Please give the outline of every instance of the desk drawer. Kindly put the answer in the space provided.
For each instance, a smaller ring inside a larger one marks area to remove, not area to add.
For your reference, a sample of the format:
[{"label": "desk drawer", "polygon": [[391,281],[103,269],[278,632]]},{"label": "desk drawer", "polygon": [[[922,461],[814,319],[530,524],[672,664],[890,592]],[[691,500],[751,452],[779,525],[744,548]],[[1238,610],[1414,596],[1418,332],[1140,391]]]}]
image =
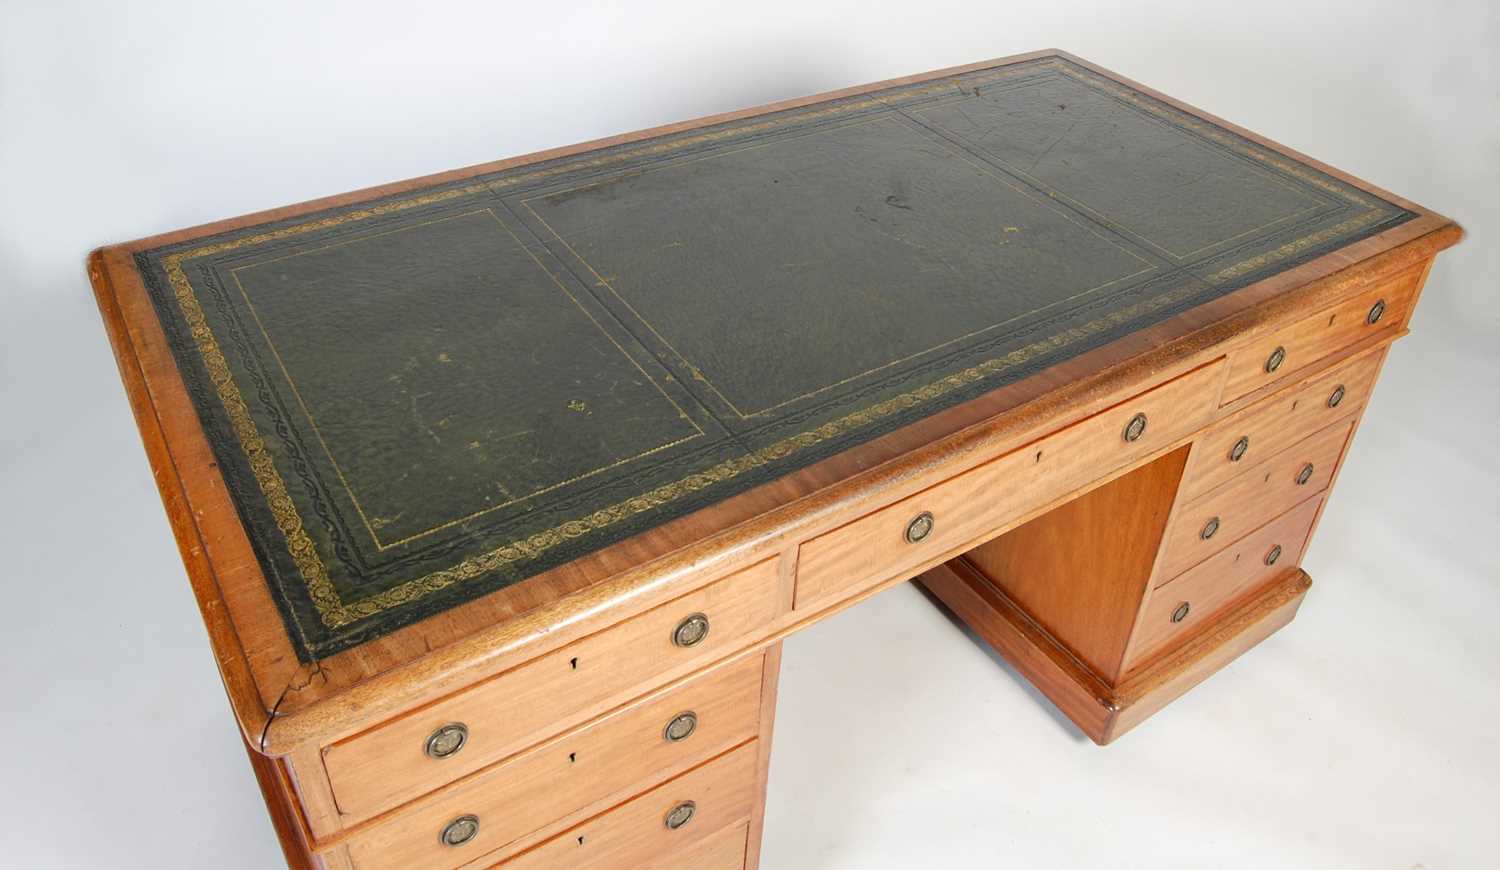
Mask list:
[{"label": "desk drawer", "polygon": [[[578,730],[501,763],[429,798],[350,843],[350,857],[357,870],[420,867],[454,867],[500,848],[615,794],[642,790],[638,784],[653,784],[757,736],[760,711],[763,656],[756,655],[696,678],[675,689],[589,723]],[[446,846],[439,837],[447,825],[461,817],[473,817],[477,832],[461,846]],[[669,723],[677,726],[672,740],[666,735]]]},{"label": "desk drawer", "polygon": [[[365,818],[455,780],[646,691],[699,662],[728,652],[749,634],[767,625],[777,613],[778,585],[774,558],[526,663],[426,707],[325,749],[324,761],[339,809],[348,817]],[[460,750],[438,759],[428,754],[428,743],[444,728],[457,725],[467,730]],[[686,646],[673,640],[681,627],[688,641],[695,616],[709,629],[697,642]]]},{"label": "desk drawer", "polygon": [[[752,741],[498,865],[505,870],[610,870],[666,864],[689,854],[717,834],[751,818],[757,798],[758,744]],[[674,814],[687,803],[693,808],[686,822],[673,829]]]},{"label": "desk drawer", "polygon": [[1304,499],[1326,489],[1342,456],[1352,428],[1352,421],[1344,421],[1306,439],[1258,464],[1254,468],[1196,499],[1179,510],[1167,535],[1160,576],[1169,578],[1219,552],[1239,538]]},{"label": "desk drawer", "polygon": [[[1341,419],[1357,413],[1367,400],[1373,387],[1385,350],[1378,348],[1355,357],[1257,403],[1208,429],[1196,440],[1183,475],[1183,498],[1194,498],[1247,471],[1264,459],[1282,451]],[[1236,447],[1243,440],[1243,449]]]},{"label": "desk drawer", "polygon": [[1354,298],[1282,328],[1254,339],[1231,352],[1223,400],[1226,404],[1263,386],[1299,372],[1316,361],[1383,330],[1398,328],[1404,322],[1422,274],[1419,268],[1383,279]]},{"label": "desk drawer", "polygon": [[[800,547],[795,609],[815,609],[894,577],[908,576],[1000,531],[1024,515],[1182,439],[1208,421],[1216,402],[1223,361],[1215,361],[1103,412],[818,537]],[[1132,439],[1126,431],[1137,418],[1145,419],[1145,429]]]},{"label": "desk drawer", "polygon": [[651,864],[647,870],[742,870],[745,864],[749,833],[749,823],[747,822],[710,836],[695,848],[683,854],[666,857],[659,862]]},{"label": "desk drawer", "polygon": [[[1192,569],[1151,591],[1130,647],[1125,671],[1147,662],[1154,655],[1189,637],[1224,610],[1298,564],[1322,498],[1315,496]],[[1267,563],[1274,550],[1277,556],[1271,564]]]}]

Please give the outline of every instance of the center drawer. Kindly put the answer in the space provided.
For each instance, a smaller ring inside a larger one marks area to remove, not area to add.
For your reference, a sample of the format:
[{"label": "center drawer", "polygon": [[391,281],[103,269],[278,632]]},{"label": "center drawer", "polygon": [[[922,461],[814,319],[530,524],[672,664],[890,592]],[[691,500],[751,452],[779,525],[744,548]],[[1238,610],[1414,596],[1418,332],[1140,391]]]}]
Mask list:
[{"label": "center drawer", "polygon": [[324,749],[324,763],[338,806],[348,821],[363,819],[451,782],[641,694],[715,656],[727,654],[752,633],[768,625],[777,613],[779,593],[775,559],[756,565],[491,678],[487,681]]},{"label": "center drawer", "polygon": [[1201,427],[1214,411],[1222,369],[1222,359],[1195,370],[1100,413],[804,543],[800,550],[795,599],[796,610],[818,608],[893,577],[908,576],[996,533],[1030,512],[1169,446]]},{"label": "center drawer", "polygon": [[[350,856],[356,870],[421,867],[454,867],[496,850],[618,793],[641,790],[758,735],[764,655],[754,655],[695,678],[684,684],[609,715],[475,775],[422,801],[350,842]],[[455,819],[473,819],[474,834],[458,847],[445,844],[440,835]]]}]

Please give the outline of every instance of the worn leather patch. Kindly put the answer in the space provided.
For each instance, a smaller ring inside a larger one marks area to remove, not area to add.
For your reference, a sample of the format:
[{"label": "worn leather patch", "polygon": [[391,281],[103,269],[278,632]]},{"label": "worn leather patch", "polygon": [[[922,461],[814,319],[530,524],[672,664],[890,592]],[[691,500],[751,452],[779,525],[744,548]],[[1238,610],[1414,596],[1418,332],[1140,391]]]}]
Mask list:
[{"label": "worn leather patch", "polygon": [[1018,63],[609,148],[148,251],[137,257],[235,502],[299,654],[314,660],[575,558],[789,472],[1413,217],[1408,211],[1060,58]]}]

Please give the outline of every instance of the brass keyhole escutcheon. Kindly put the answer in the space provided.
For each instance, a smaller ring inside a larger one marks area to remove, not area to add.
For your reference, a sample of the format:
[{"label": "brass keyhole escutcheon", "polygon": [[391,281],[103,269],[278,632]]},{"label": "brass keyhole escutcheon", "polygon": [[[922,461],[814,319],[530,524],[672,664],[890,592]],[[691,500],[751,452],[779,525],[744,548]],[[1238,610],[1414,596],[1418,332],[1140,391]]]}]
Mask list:
[{"label": "brass keyhole escutcheon", "polygon": [[425,744],[425,752],[429,757],[440,760],[454,756],[466,745],[468,734],[467,727],[462,723],[450,723],[439,728],[430,735]]},{"label": "brass keyhole escutcheon", "polygon": [[1246,453],[1250,444],[1248,436],[1242,436],[1233,445],[1229,453],[1230,460],[1236,462],[1242,459]]},{"label": "brass keyhole escutcheon", "polygon": [[1216,516],[1209,519],[1203,527],[1200,533],[1201,539],[1208,540],[1212,538],[1220,528],[1220,518]]},{"label": "brass keyhole escutcheon", "polygon": [[1341,403],[1346,393],[1344,385],[1340,384],[1334,388],[1327,401],[1328,408],[1335,408]]},{"label": "brass keyhole escutcheon", "polygon": [[929,536],[933,530],[935,523],[935,518],[931,512],[923,511],[910,520],[905,529],[904,536],[907,543],[915,544],[920,542]]},{"label": "brass keyhole escutcheon", "polygon": [[1314,465],[1311,463],[1306,463],[1296,476],[1296,483],[1299,485],[1305,485],[1310,481],[1314,474]]},{"label": "brass keyhole escutcheon", "polygon": [[1264,563],[1268,566],[1272,566],[1278,561],[1282,554],[1282,548],[1279,544],[1273,546],[1266,555]]},{"label": "brass keyhole escutcheon", "polygon": [[707,616],[702,613],[695,613],[682,620],[675,629],[672,636],[673,644],[680,647],[691,647],[701,642],[709,634],[710,625]]},{"label": "brass keyhole escutcheon", "polygon": [[445,826],[440,834],[440,840],[444,845],[452,847],[462,845],[474,839],[479,829],[479,819],[473,815],[465,815],[454,819]]},{"label": "brass keyhole escutcheon", "polygon": [[687,711],[674,716],[667,724],[664,730],[664,738],[669,742],[679,742],[688,738],[695,732],[698,724],[698,719],[695,712]]},{"label": "brass keyhole escutcheon", "polygon": [[1181,602],[1173,612],[1171,616],[1171,622],[1175,624],[1181,622],[1186,618],[1190,611],[1190,604],[1187,602]]},{"label": "brass keyhole escutcheon", "polygon": [[670,830],[675,830],[684,826],[692,819],[696,811],[696,804],[692,801],[684,801],[673,807],[665,816],[665,826]]},{"label": "brass keyhole escutcheon", "polygon": [[1373,304],[1367,315],[1367,324],[1374,325],[1380,321],[1386,309],[1386,303],[1384,299],[1380,299]]},{"label": "brass keyhole escutcheon", "polygon": [[1270,354],[1265,364],[1265,371],[1268,373],[1273,373],[1279,369],[1285,360],[1286,352],[1284,347],[1278,346]]},{"label": "brass keyhole escutcheon", "polygon": [[1147,416],[1143,413],[1137,413],[1130,420],[1124,430],[1124,440],[1128,442],[1133,442],[1139,439],[1143,435],[1146,430],[1147,424]]}]

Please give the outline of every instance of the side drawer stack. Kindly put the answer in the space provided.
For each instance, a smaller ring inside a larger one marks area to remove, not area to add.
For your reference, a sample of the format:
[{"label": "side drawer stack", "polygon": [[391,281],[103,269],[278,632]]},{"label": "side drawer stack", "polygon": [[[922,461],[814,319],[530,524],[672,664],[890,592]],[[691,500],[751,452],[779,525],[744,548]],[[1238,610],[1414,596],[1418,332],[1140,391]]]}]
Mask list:
[{"label": "side drawer stack", "polygon": [[1307,378],[1207,428],[1194,442],[1179,488],[1179,503],[1167,528],[1155,571],[1125,657],[1123,671],[1127,674],[1146,665],[1298,565],[1325,494],[1345,454],[1359,412],[1370,392],[1384,351],[1378,347]]},{"label": "side drawer stack", "polygon": [[502,866],[519,868],[668,867],[698,855],[710,867],[739,868],[744,862],[747,831],[759,802],[760,739],[768,652],[761,651],[725,660],[769,625],[779,611],[780,587],[774,560],[757,564],[416,710],[325,748],[321,756],[335,800],[350,830],[336,849],[339,865],[361,870]]},{"label": "side drawer stack", "polygon": [[[923,568],[923,548],[945,562],[922,573],[924,586],[996,649],[1098,744],[1109,743],[1293,620],[1311,582],[1299,565],[1392,339],[1402,334],[1426,269],[1422,264],[1376,278],[1322,309],[1269,322],[1223,346],[1218,360],[1142,393],[1118,406],[802,545],[797,594],[799,608],[807,586],[857,582],[886,566]],[[1161,440],[1135,451],[1128,423],[1122,446],[1117,428],[1136,408],[1143,413]],[[1067,462],[1081,451],[1092,455],[1074,475]],[[921,522],[919,541],[901,531]]]}]

